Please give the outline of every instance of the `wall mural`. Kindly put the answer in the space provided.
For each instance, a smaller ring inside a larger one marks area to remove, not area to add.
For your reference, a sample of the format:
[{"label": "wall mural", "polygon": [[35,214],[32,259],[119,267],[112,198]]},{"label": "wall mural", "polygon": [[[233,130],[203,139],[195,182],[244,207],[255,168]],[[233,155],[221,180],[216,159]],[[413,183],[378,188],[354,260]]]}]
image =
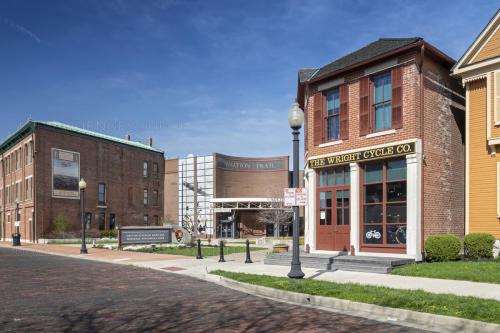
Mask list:
[{"label": "wall mural", "polygon": [[79,187],[78,185],[80,177],[80,154],[76,152],[72,152],[53,148],[52,151],[52,197],[62,198],[77,199],[79,198]]}]

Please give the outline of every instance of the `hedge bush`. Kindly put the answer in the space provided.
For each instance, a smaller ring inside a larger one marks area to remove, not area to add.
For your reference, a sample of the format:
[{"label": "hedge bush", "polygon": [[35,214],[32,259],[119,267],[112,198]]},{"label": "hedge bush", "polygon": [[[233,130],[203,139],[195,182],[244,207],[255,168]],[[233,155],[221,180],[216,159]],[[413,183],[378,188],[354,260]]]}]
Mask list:
[{"label": "hedge bush", "polygon": [[467,258],[472,259],[491,259],[493,256],[493,246],[496,239],[491,234],[485,233],[472,233],[465,236],[464,243],[464,253]]},{"label": "hedge bush", "polygon": [[100,238],[116,238],[117,236],[117,230],[115,229],[113,230],[105,231],[101,231],[99,235]]},{"label": "hedge bush", "polygon": [[429,261],[447,261],[456,260],[460,251],[461,247],[461,243],[459,238],[453,235],[434,235],[427,238],[425,242],[425,247],[426,259]]}]

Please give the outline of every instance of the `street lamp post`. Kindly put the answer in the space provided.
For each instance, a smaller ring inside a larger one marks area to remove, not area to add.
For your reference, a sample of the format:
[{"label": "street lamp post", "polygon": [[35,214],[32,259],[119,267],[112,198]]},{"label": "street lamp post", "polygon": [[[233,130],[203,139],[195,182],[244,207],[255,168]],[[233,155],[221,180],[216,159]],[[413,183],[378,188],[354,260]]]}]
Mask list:
[{"label": "street lamp post", "polygon": [[81,224],[82,228],[81,245],[80,254],[88,254],[87,247],[86,249],[85,228],[85,215],[84,211],[85,191],[87,185],[84,179],[82,178],[79,183],[80,195],[81,216]]},{"label": "street lamp post", "polygon": [[[304,114],[297,101],[295,101],[288,115],[289,124],[292,129],[293,139],[293,188],[299,188],[299,139],[300,129],[302,126],[304,119]],[[299,248],[299,234],[300,230],[299,219],[299,206],[293,206],[293,241],[291,269],[288,274],[288,278],[299,279],[303,278],[305,274],[302,272],[301,268]]]},{"label": "street lamp post", "polygon": [[21,238],[20,231],[20,214],[19,201],[20,200],[16,199],[15,204],[16,204],[15,215],[15,222],[14,220],[15,226],[15,232],[12,236],[13,242],[13,246],[19,246],[21,245],[20,238]]}]

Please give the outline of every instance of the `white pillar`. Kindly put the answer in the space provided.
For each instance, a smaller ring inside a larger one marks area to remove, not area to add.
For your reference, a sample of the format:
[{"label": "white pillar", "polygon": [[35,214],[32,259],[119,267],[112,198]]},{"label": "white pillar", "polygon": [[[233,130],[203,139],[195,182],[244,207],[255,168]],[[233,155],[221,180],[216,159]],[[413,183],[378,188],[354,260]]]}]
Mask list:
[{"label": "white pillar", "polygon": [[305,217],[304,215],[305,222],[304,231],[305,245],[309,245],[311,251],[316,251],[316,174],[314,169],[306,168],[304,173],[305,177],[305,186],[307,190],[307,205],[305,208]]},{"label": "white pillar", "polygon": [[360,216],[359,212],[360,208],[360,204],[359,200],[360,194],[359,165],[356,163],[351,163],[350,166],[350,245],[354,247],[356,253],[360,252],[359,240],[360,224],[361,222],[359,218]]},{"label": "white pillar", "polygon": [[407,163],[407,235],[406,254],[419,261],[422,259],[421,235],[422,228],[421,217],[421,185],[422,179],[421,175],[422,171],[422,158],[420,140],[416,144],[416,154],[407,155],[406,159]]}]

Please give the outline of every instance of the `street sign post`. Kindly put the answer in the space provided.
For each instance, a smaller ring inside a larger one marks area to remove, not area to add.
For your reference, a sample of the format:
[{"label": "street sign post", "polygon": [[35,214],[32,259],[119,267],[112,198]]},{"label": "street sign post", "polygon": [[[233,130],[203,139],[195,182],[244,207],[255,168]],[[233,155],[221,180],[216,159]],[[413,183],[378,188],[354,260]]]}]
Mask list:
[{"label": "street sign post", "polygon": [[299,206],[306,206],[307,202],[307,192],[305,188],[285,188],[284,191],[284,206],[288,207]]}]

